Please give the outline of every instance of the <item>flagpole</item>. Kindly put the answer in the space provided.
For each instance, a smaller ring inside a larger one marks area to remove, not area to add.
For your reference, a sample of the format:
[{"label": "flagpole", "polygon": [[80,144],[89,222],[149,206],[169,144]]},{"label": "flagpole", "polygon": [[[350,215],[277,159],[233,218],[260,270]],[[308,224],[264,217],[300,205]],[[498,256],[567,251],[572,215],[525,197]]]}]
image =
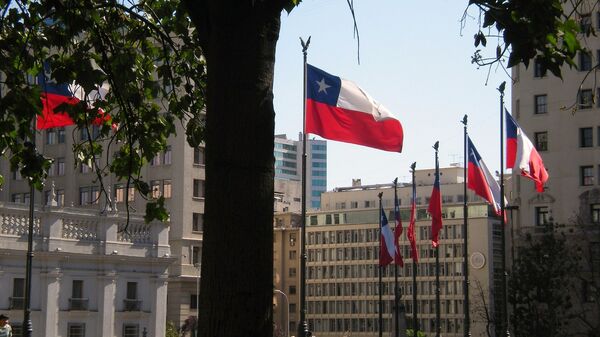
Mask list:
[{"label": "flagpole", "polygon": [[[383,337],[383,314],[382,316],[383,310],[382,285],[382,270],[383,266],[381,265],[381,256],[378,264],[379,266],[379,322],[379,337]],[[380,242],[384,239],[381,232],[382,226],[382,215],[381,217],[382,209],[382,196],[383,192],[378,193],[379,203],[379,228],[380,232],[379,237]],[[383,248],[380,244],[380,250]],[[382,255],[381,251],[379,252],[380,256]]]},{"label": "flagpole", "polygon": [[[23,337],[31,337],[33,333],[33,327],[31,319],[31,289],[33,253],[33,237],[34,215],[34,199],[35,189],[30,177],[29,182],[30,186],[29,213],[28,234],[27,246],[26,265],[24,304],[24,311],[23,322],[24,326]],[[31,139],[34,150],[36,147],[36,141],[35,128],[34,126]],[[35,124],[35,119],[33,123]]]},{"label": "flagpole", "polygon": [[[435,296],[436,304],[436,337],[441,337],[441,318],[440,287],[440,281],[439,276],[440,272],[439,259],[439,244],[437,244],[435,248],[435,284],[436,298]],[[439,146],[439,142],[436,142],[433,147],[435,151],[435,177],[436,181],[439,181],[439,160],[438,156]]]},{"label": "flagpole", "polygon": [[[417,284],[416,279],[417,271],[416,256],[412,256],[412,291],[413,313],[413,325],[414,337],[416,337],[419,330],[418,312],[417,303]],[[413,197],[416,196],[416,178],[415,176],[416,162],[413,162],[411,166],[412,179]],[[413,200],[412,202],[417,202]],[[416,219],[416,213],[415,216]]]},{"label": "flagpole", "polygon": [[503,303],[504,322],[506,329],[506,336],[510,337],[508,305],[508,273],[506,267],[506,246],[505,221],[504,178],[504,91],[506,82],[502,82],[497,90],[500,92],[500,188],[501,224],[501,235],[502,261],[503,281],[503,294],[504,298]]},{"label": "flagpole", "polygon": [[467,167],[467,139],[468,135],[467,131],[468,117],[465,113],[462,121],[464,128],[464,143],[463,147],[464,155],[464,161],[463,174],[464,178],[463,185],[463,239],[464,239],[463,254],[464,259],[463,264],[463,269],[464,279],[463,288],[464,298],[463,302],[464,320],[464,336],[467,337],[471,336],[470,327],[469,289],[468,247],[468,215],[467,192],[467,180],[468,174]]},{"label": "flagpole", "polygon": [[[394,270],[395,274],[394,304],[395,326],[395,337],[399,337],[399,302],[401,294],[400,295],[398,284],[398,264],[396,260],[394,264],[395,266]],[[397,189],[398,178],[396,177],[393,182],[394,184],[394,197],[395,195],[394,204],[394,209],[396,213]],[[396,251],[398,244],[396,237],[396,231],[399,231],[398,226],[400,226],[400,222],[396,222],[396,225],[394,235],[395,240],[394,245]],[[394,259],[396,259],[398,254],[395,254]],[[399,217],[399,213],[397,216]]]},{"label": "flagpole", "polygon": [[306,146],[306,98],[307,76],[307,52],[310,42],[310,35],[306,43],[301,37],[300,39],[302,47],[303,59],[303,121],[302,144],[302,185],[301,224],[301,245],[300,278],[299,296],[300,298],[300,321],[298,327],[298,337],[310,337],[311,335],[306,318],[306,262],[307,258],[306,249],[306,161],[307,157]]}]

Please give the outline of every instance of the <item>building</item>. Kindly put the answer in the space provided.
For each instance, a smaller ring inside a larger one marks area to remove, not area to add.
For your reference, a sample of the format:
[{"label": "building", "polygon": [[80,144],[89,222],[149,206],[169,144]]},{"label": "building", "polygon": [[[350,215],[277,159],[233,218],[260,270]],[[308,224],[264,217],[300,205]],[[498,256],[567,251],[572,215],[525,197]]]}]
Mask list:
[{"label": "building", "polygon": [[[168,294],[166,315],[168,321],[174,322],[179,328],[188,317],[197,315],[197,300],[203,231],[204,195],[205,178],[204,159],[204,147],[192,148],[187,144],[185,137],[171,137],[165,150],[154,158],[140,172],[150,186],[153,197],[164,196],[166,208],[170,211],[169,228],[169,244],[174,263],[169,267]],[[97,128],[92,128],[91,134],[71,126],[63,128],[54,128],[41,131],[36,140],[36,145],[39,152],[54,160],[43,192],[36,192],[34,200],[35,205],[40,206],[48,204],[51,198],[51,186],[55,188],[55,199],[59,207],[77,207],[82,209],[103,210],[106,204],[94,169],[86,164],[77,164],[73,152],[73,145],[97,135]],[[143,214],[145,210],[145,201],[131,185],[127,192],[126,181],[118,181],[113,174],[109,174],[102,180],[118,211],[126,211],[125,201],[128,197],[130,214]],[[0,202],[28,203],[30,199],[28,183],[16,172],[11,172],[8,159],[1,159],[0,164],[0,172],[5,178],[0,195]],[[114,154],[114,145],[109,153],[105,151],[97,162],[101,168]],[[183,127],[177,123],[177,134],[185,134]]]},{"label": "building", "polygon": [[[306,206],[316,210],[321,207],[321,194],[327,190],[327,143],[323,140],[308,139],[306,152],[307,154],[307,169],[306,173],[307,198],[311,202]],[[286,135],[276,135],[274,152],[275,158],[275,179],[297,181],[301,181],[302,177],[302,134],[300,134],[298,141],[287,139]]]},{"label": "building", "polygon": [[[31,316],[34,337],[83,336],[164,336],[166,327],[166,308],[164,304],[167,298],[168,267],[174,260],[170,255],[168,236],[169,225],[156,222],[146,224],[140,216],[130,216],[127,233],[123,231],[128,221],[124,213],[109,211],[101,213],[97,210],[65,207],[45,206],[36,208],[33,235],[34,258],[32,263]],[[25,285],[24,281],[29,217],[29,207],[21,203],[10,203],[0,202],[0,283],[3,291],[0,297],[0,312],[9,314],[15,337],[22,335]]]},{"label": "building", "polygon": [[[384,319],[382,328],[386,336],[391,332],[394,281],[393,267],[384,268],[383,288],[378,287],[379,208],[378,193],[383,192],[382,204],[389,218],[393,220],[394,190],[391,184],[361,186],[357,184],[351,187],[335,189],[322,195],[321,210],[307,213],[307,317],[310,329],[318,337],[338,337],[344,335],[367,337],[378,335],[378,298],[381,290],[385,304],[383,310]],[[441,329],[444,336],[463,336],[463,246],[463,167],[441,168],[441,187],[443,202],[444,225],[440,238]],[[500,283],[495,281],[496,275],[501,275],[500,222],[489,215],[493,213],[485,202],[469,192],[469,256],[471,332],[473,336],[486,336],[485,327],[488,322],[482,318],[485,302],[490,313],[494,312],[492,293],[499,290]],[[421,329],[428,335],[433,335],[435,330],[435,256],[430,242],[431,221],[426,211],[435,173],[433,169],[416,171],[417,197],[417,213],[416,234],[420,259],[417,265],[418,318]],[[399,271],[400,286],[407,319],[411,321],[413,316],[412,297],[412,266],[408,241],[403,234],[402,238],[405,266]],[[404,227],[408,227],[412,190],[412,184],[400,184],[398,190]]]}]

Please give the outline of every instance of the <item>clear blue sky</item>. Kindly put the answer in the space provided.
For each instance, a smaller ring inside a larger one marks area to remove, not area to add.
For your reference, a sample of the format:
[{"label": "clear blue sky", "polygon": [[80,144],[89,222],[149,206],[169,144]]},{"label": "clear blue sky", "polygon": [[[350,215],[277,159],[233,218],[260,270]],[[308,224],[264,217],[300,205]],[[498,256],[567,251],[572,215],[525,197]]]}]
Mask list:
[{"label": "clear blue sky", "polygon": [[[353,36],[353,21],[345,0],[303,0],[301,4],[288,15],[282,13],[282,27],[277,49],[274,87],[276,119],[276,133],[284,133],[296,140],[302,128],[302,56],[299,38],[312,36],[308,54],[308,62],[330,73],[355,82],[390,110],[402,123],[404,130],[404,150],[399,154],[328,140],[328,189],[350,185],[353,178],[361,178],[363,184],[391,183],[396,176],[401,181],[410,181],[409,165],[416,160],[418,168],[434,168],[434,152],[431,145],[440,140],[440,166],[444,167],[453,162],[463,162],[463,128],[460,122],[465,113],[469,115],[469,133],[484,160],[491,171],[499,170],[499,95],[496,89],[502,81],[507,81],[506,106],[510,109],[510,80],[501,68],[493,68],[487,85],[488,68],[479,69],[469,61],[474,51],[473,36],[477,28],[478,12],[473,8],[462,32],[460,20],[467,5],[468,0],[354,0],[360,36],[360,65],[357,61],[357,42]],[[488,41],[489,52],[493,52],[496,41]]]}]

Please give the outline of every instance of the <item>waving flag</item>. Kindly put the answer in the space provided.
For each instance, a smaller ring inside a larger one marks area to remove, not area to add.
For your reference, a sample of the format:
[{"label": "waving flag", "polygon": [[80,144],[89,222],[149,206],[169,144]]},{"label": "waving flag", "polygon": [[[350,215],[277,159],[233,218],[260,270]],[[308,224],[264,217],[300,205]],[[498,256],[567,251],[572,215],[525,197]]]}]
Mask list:
[{"label": "waving flag", "polygon": [[327,139],[356,144],[393,152],[402,152],[403,130],[399,121],[382,105],[373,99],[363,90],[354,83],[330,74],[311,65],[307,65],[306,129],[306,133],[311,133],[319,135]]},{"label": "waving flag", "polygon": [[[56,83],[52,78],[47,66],[45,66],[45,73],[38,75],[38,83],[41,87],[42,91],[40,98],[42,102],[42,114],[37,116],[36,128],[40,130],[57,127],[74,125],[75,123],[66,111],[60,111],[60,106],[64,104],[75,105],[81,101],[86,99],[90,103],[96,100],[103,100],[110,87],[106,83],[91,92],[86,96],[82,87],[74,82],[72,84],[64,83]],[[106,121],[110,121],[112,118],[101,109],[98,109],[91,124],[100,125]]]},{"label": "waving flag", "polygon": [[[404,266],[403,259],[401,253],[400,238],[403,230],[400,215],[399,202],[397,194],[397,189],[395,188],[394,212],[395,218],[394,242],[395,249],[395,253],[394,260],[395,264],[400,266]],[[394,186],[396,187],[397,179]]]},{"label": "waving flag", "polygon": [[[501,207],[500,203],[501,193],[499,184],[494,178],[483,161],[480,155],[469,137],[468,140],[467,150],[468,160],[468,182],[467,187],[486,200],[493,208],[496,215],[501,216]],[[506,199],[504,204],[507,204]]]},{"label": "waving flag", "polygon": [[436,159],[435,179],[428,209],[432,219],[432,227],[431,231],[432,237],[432,246],[436,248],[439,244],[439,233],[443,225],[442,220],[442,207],[440,186],[439,175],[439,166]]},{"label": "waving flag", "polygon": [[379,266],[385,266],[391,263],[393,259],[395,253],[394,242],[393,243],[394,238],[386,216],[382,206],[380,204],[380,247]]},{"label": "waving flag", "polygon": [[412,189],[412,195],[410,220],[409,225],[407,231],[407,237],[410,243],[411,249],[411,257],[415,263],[418,262],[418,252],[416,244],[415,230],[416,214],[416,185],[413,180]]},{"label": "waving flag", "polygon": [[548,180],[549,176],[545,168],[541,157],[532,143],[517,123],[507,111],[505,111],[506,119],[506,142],[507,151],[506,155],[507,167],[519,171],[521,175],[533,180],[534,181],[538,192],[544,192],[544,183]]}]

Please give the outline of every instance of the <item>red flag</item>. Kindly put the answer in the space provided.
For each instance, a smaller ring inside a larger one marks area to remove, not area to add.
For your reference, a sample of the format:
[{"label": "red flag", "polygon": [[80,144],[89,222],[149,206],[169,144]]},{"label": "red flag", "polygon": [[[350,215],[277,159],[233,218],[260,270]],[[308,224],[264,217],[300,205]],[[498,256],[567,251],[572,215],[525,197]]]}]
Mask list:
[{"label": "red flag", "polygon": [[397,181],[395,181],[395,209],[394,207],[395,215],[395,226],[394,235],[395,255],[394,260],[395,264],[404,267],[403,259],[401,253],[400,238],[403,230],[400,216],[399,203],[396,187]]},{"label": "red flag", "polygon": [[412,188],[412,193],[411,212],[409,225],[407,231],[407,237],[410,243],[411,249],[411,257],[415,263],[418,262],[418,252],[416,244],[415,230],[416,214],[416,186],[413,181]]},{"label": "red flag", "polygon": [[432,229],[431,227],[432,245],[433,247],[437,247],[439,244],[439,233],[442,227],[442,207],[440,187],[439,176],[439,167],[436,159],[435,183],[434,183],[429,205],[428,210],[432,218]]}]

